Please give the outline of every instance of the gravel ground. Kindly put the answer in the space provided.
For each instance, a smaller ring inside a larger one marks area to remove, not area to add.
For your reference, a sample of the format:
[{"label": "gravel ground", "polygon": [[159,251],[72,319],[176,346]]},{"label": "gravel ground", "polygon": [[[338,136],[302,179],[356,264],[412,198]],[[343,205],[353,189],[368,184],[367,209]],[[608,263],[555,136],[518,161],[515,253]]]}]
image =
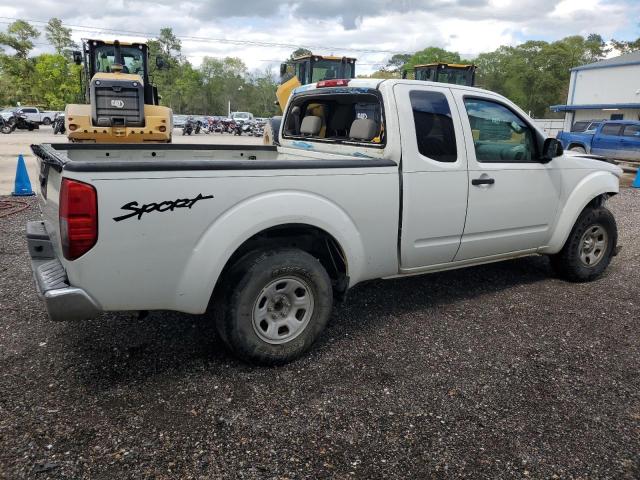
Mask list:
[{"label": "gravel ground", "polygon": [[347,302],[338,306],[320,343],[308,356],[288,366],[268,369],[246,366],[224,353],[207,318],[158,311],[142,321],[128,314],[109,314],[93,321],[71,324],[49,322],[33,287],[23,235],[25,220],[38,217],[34,204],[26,211],[0,219],[0,478],[180,479],[423,478],[640,478],[640,191],[626,189],[609,204],[618,218],[622,251],[604,278],[589,284],[570,284],[551,278],[546,258],[529,258],[470,269],[390,281],[372,281],[353,289]]}]

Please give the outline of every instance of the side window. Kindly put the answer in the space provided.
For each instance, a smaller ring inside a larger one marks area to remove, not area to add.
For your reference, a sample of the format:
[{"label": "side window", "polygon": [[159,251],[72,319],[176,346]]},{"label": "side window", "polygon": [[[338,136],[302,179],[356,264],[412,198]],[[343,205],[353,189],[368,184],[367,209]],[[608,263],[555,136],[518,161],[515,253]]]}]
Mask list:
[{"label": "side window", "polygon": [[582,121],[577,121],[579,122],[575,122],[571,128],[571,132],[581,132],[585,130],[588,126],[590,122]]},{"label": "side window", "polygon": [[620,135],[621,125],[617,124],[605,124],[600,132],[604,135],[609,135],[618,136]]},{"label": "side window", "polygon": [[632,137],[640,137],[640,125],[626,125],[624,129],[623,135],[625,136]]},{"label": "side window", "polygon": [[457,148],[451,112],[446,98],[442,93],[425,91],[410,91],[410,98],[413,114],[418,149],[421,155],[442,162],[455,162],[457,158]]},{"label": "side window", "polygon": [[27,108],[23,110],[25,111],[23,112],[28,113],[37,113],[37,110],[34,108]]},{"label": "side window", "polygon": [[472,98],[465,98],[464,102],[467,112],[472,132],[477,162],[512,163],[521,163],[535,161],[537,157],[535,133],[526,122],[504,105],[488,100]]}]

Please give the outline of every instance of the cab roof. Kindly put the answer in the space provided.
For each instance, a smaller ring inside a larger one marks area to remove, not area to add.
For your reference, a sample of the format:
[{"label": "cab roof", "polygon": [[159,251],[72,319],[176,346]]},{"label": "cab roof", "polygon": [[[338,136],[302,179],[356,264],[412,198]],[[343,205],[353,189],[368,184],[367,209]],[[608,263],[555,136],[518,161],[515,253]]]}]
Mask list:
[{"label": "cab roof", "polygon": [[358,59],[351,57],[331,56],[311,54],[306,54],[296,57],[293,58],[293,61],[303,60],[308,58],[315,57],[326,60],[344,60],[351,61],[355,62]]},{"label": "cab roof", "polygon": [[104,45],[111,46],[116,44],[116,42],[121,46],[147,46],[146,42],[130,42],[120,41],[116,39],[114,40],[89,39],[82,39],[82,41],[88,44],[97,44],[94,46],[100,46]]},{"label": "cab roof", "polygon": [[444,65],[451,68],[468,68],[472,67],[477,68],[476,65],[472,64],[458,64],[454,63],[438,62],[434,62],[436,63],[432,63],[416,65],[415,64],[414,68],[418,68],[429,67]]},{"label": "cab roof", "polygon": [[476,92],[489,93],[497,95],[495,92],[480,88],[461,85],[427,81],[403,79],[387,79],[365,78],[356,78],[354,79],[346,79],[342,81],[348,81],[348,85],[330,86],[322,86],[318,87],[319,82],[303,85],[294,90],[292,94],[298,94],[316,89],[330,90],[331,88],[342,89],[379,89],[383,84],[392,88],[395,84],[403,84],[426,85],[441,88],[446,88]]}]

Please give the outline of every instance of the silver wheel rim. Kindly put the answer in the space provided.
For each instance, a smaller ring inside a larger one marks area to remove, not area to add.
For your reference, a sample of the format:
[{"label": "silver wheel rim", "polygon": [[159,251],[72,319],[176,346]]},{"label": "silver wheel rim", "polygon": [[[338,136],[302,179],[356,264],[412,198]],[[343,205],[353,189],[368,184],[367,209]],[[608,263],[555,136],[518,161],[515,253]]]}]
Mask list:
[{"label": "silver wheel rim", "polygon": [[314,307],[314,297],[310,286],[300,277],[286,276],[273,280],[262,289],[254,304],[252,315],[252,324],[257,335],[264,341],[271,344],[281,344],[293,340],[305,330],[312,316]]},{"label": "silver wheel rim", "polygon": [[605,229],[600,225],[592,225],[587,228],[580,241],[580,259],[585,266],[592,267],[601,262],[605,255],[608,245],[608,235]]}]

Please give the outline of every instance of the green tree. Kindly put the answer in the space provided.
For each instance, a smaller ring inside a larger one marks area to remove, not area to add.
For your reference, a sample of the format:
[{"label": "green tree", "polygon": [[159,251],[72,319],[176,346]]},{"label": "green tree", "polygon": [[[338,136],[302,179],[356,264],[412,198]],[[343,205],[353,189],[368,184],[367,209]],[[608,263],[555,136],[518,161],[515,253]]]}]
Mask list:
[{"label": "green tree", "polygon": [[[161,29],[158,38],[147,40],[150,56],[150,74],[154,83],[158,88],[159,94],[161,98],[161,104],[168,106],[179,112],[182,105],[181,94],[175,80],[183,76],[183,71],[191,68],[191,66],[182,55],[180,40],[174,35],[171,28],[166,27]],[[155,68],[157,57],[162,57],[165,64],[165,68],[161,70]],[[188,82],[185,84],[193,84]]]},{"label": "green tree", "polygon": [[34,80],[31,92],[31,97],[34,103],[47,106],[49,108],[57,110],[63,110],[66,104],[75,102],[82,93],[82,89],[80,83],[80,71],[81,67],[70,62],[68,58],[61,54],[43,54],[35,58],[34,73]]},{"label": "green tree", "polygon": [[311,50],[304,48],[300,47],[293,51],[290,56],[288,60],[293,60],[298,57],[300,57],[306,55],[310,55],[312,54]]},{"label": "green tree", "polygon": [[412,54],[394,54],[389,60],[385,68],[380,71],[401,72],[406,64],[411,60]]},{"label": "green tree", "polygon": [[45,35],[47,40],[54,48],[57,54],[65,55],[70,58],[72,49],[77,48],[77,46],[73,41],[71,37],[71,29],[64,27],[61,20],[57,18],[51,18],[45,28]]},{"label": "green tree", "polygon": [[448,51],[438,47],[428,47],[413,54],[406,63],[406,67],[411,69],[416,65],[435,63],[439,62],[446,63],[463,63],[458,52]]},{"label": "green tree", "polygon": [[612,38],[611,43],[615,49],[622,54],[626,54],[638,51],[640,51],[640,38],[633,41],[619,41]]},{"label": "green tree", "polygon": [[585,38],[581,36],[572,36],[550,43],[542,41],[529,41],[514,47],[503,46],[492,52],[481,54],[473,62],[478,66],[477,83],[482,87],[505,95],[525,110],[538,117],[549,115],[548,106],[566,101],[571,68],[600,60],[606,55],[607,49],[602,37],[594,33]]},{"label": "green tree", "polygon": [[[34,45],[32,40],[39,36],[39,32],[28,23],[22,20],[17,20],[9,25],[6,32],[0,32],[0,103],[5,104],[14,104],[18,101],[30,100],[33,77],[34,62],[28,56]],[[8,47],[15,51],[13,55],[7,54],[3,47]]]},{"label": "green tree", "polygon": [[358,78],[371,78],[384,79],[401,78],[401,70],[396,71],[388,70],[386,67],[373,72],[369,75],[358,75]]},{"label": "green tree", "polygon": [[22,20],[17,20],[9,25],[6,32],[0,32],[0,46],[7,46],[13,49],[16,57],[21,59],[26,60],[30,51],[34,48],[33,40],[39,37],[39,31],[27,22]]}]

